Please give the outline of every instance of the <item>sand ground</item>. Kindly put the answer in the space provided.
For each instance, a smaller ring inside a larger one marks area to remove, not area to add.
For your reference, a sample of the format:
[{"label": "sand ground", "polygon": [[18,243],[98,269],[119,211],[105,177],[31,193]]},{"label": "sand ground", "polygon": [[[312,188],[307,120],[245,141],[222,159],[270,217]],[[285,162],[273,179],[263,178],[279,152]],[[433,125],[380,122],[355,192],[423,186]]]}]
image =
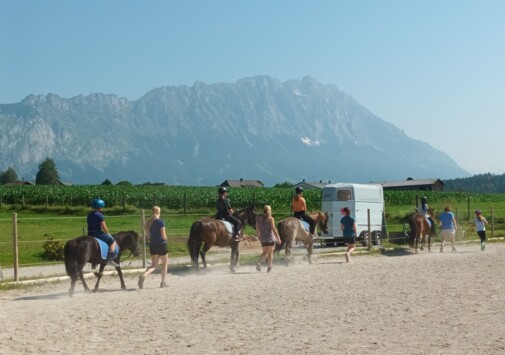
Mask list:
[{"label": "sand ground", "polygon": [[275,265],[272,273],[257,272],[253,266],[241,266],[235,274],[230,274],[225,266],[213,268],[201,273],[181,273],[169,275],[169,288],[159,289],[160,277],[157,273],[147,278],[144,289],[137,289],[137,276],[126,276],[127,291],[120,290],[118,277],[104,277],[99,293],[85,293],[78,282],[73,299],[67,296],[68,281],[0,292],[0,354],[7,354],[106,354],[224,354],[286,354],[290,353],[325,354],[334,353],[375,354],[446,354],[505,353],[505,243],[489,244],[486,252],[481,252],[477,244],[458,246],[458,252],[437,252],[413,255],[408,252],[395,252],[369,256],[355,256],[353,264],[347,264],[342,256],[315,259],[311,266],[299,259],[293,266]]}]

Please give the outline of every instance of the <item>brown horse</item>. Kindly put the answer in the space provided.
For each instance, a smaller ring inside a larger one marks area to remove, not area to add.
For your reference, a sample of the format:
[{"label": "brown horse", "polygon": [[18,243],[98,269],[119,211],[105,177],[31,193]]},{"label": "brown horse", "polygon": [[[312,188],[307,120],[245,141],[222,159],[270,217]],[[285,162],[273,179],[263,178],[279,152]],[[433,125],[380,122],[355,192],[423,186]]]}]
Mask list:
[{"label": "brown horse", "polygon": [[[428,251],[431,252],[431,239],[433,235],[432,229],[426,219],[425,215],[416,213],[411,218],[411,222],[409,222],[411,228],[412,238],[411,246],[414,247],[416,255],[418,252],[418,248],[423,251],[426,240],[425,239],[427,235],[428,239]],[[433,221],[435,221],[434,214],[434,209],[428,208],[428,213]]]},{"label": "brown horse", "polygon": [[[235,272],[235,268],[238,262],[239,254],[239,241],[232,241],[232,235],[227,230],[223,221],[208,217],[204,217],[192,224],[189,237],[187,244],[193,266],[198,270],[199,268],[199,263],[198,259],[200,254],[202,260],[203,268],[207,268],[205,256],[207,252],[212,246],[231,247],[230,271]],[[242,225],[242,229],[240,232],[242,235],[246,223],[255,228],[256,218],[256,214],[253,208],[247,208],[235,212],[234,216],[239,219]]]},{"label": "brown horse", "polygon": [[[90,263],[94,265],[101,265],[97,274],[96,272],[97,280],[93,292],[97,292],[104,268],[107,264],[106,260],[102,259],[99,245],[96,239],[90,236],[83,236],[67,241],[64,247],[64,256],[66,272],[70,276],[71,282],[71,286],[68,292],[71,297],[74,293],[75,283],[79,277],[86,292],[90,291],[83,277],[83,269],[86,263]],[[135,256],[139,255],[138,243],[139,235],[133,231],[125,231],[112,235],[117,243],[119,250],[115,262],[119,264],[122,252],[127,249]],[[126,289],[121,269],[119,265],[116,269],[119,277],[122,289]]]},{"label": "brown horse", "polygon": [[[313,247],[313,240],[308,231],[306,231],[304,226],[298,218],[292,217],[288,217],[278,222],[278,230],[281,241],[281,244],[277,244],[274,251],[278,256],[281,249],[285,248],[285,262],[288,266],[291,255],[291,246],[294,241],[302,241],[307,250],[307,254],[306,257],[309,263],[312,263],[311,258]],[[328,225],[328,213],[319,212],[308,214],[316,223],[316,236],[317,234],[317,226],[325,233],[328,233],[327,223]]]}]

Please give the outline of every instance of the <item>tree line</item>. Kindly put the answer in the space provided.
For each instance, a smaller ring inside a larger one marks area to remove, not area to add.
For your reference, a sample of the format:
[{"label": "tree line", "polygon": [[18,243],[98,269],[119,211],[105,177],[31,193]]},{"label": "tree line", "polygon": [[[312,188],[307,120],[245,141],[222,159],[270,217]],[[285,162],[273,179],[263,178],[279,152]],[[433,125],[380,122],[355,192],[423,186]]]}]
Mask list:
[{"label": "tree line", "polygon": [[[50,158],[46,158],[38,167],[38,171],[36,175],[35,183],[38,185],[56,185],[61,183],[59,175],[56,166],[55,162]],[[5,184],[14,183],[18,181],[18,176],[16,172],[12,167],[8,167],[5,171],[0,172],[0,184]]]},{"label": "tree line", "polygon": [[[450,192],[463,192],[486,193],[505,193],[505,174],[498,175],[489,173],[475,175],[469,177],[444,180],[444,190]],[[61,182],[55,162],[50,158],[46,158],[38,167],[35,183],[38,185],[59,185]],[[15,183],[20,179],[13,167],[9,167],[5,170],[0,172],[0,185]],[[286,181],[273,186],[280,188],[293,187],[292,183]],[[163,186],[163,183],[152,183],[148,182],[141,185],[156,186]],[[116,185],[132,185],[129,181],[120,181]],[[106,179],[101,185],[114,185],[110,180]]]}]

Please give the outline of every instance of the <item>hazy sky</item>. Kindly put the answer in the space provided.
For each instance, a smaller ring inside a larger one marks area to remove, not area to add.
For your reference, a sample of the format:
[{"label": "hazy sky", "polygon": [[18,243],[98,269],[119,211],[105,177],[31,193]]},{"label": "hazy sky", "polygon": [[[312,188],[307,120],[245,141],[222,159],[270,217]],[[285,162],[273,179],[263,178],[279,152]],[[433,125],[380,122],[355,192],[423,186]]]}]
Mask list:
[{"label": "hazy sky", "polygon": [[283,81],[310,75],[322,83],[336,85],[378,116],[402,129],[412,138],[422,140],[445,152],[470,173],[505,173],[504,135],[505,131],[505,0],[327,0],[199,0],[160,1],[94,0],[78,1],[0,0],[0,103],[16,103],[30,94],[56,94],[68,98],[79,94],[112,93],[134,101],[153,88],[171,85],[192,85],[196,80],[207,83],[234,82],[240,78],[258,75],[268,75]]}]

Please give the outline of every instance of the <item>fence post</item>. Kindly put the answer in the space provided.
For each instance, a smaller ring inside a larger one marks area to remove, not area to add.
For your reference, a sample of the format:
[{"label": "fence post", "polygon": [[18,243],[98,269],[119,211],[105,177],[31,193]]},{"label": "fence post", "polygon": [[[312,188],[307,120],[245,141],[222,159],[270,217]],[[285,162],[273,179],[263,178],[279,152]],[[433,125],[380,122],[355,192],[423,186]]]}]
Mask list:
[{"label": "fence post", "polygon": [[367,209],[367,213],[368,231],[368,250],[371,251],[372,247],[372,243],[371,228],[370,211],[370,209]]},{"label": "fence post", "polygon": [[17,213],[13,211],[13,261],[14,277],[14,281],[17,282],[19,281],[19,277],[18,270],[19,266],[18,245],[18,240],[17,219]]},{"label": "fence post", "polygon": [[122,198],[123,212],[127,211],[126,210],[126,200],[125,193],[123,193]]},{"label": "fence post", "polygon": [[183,208],[184,210],[184,214],[187,214],[187,194],[188,193],[184,192],[184,204]]},{"label": "fence post", "polygon": [[141,211],[141,223],[142,247],[142,265],[144,269],[146,266],[146,246],[145,229],[144,227],[145,223],[145,212],[143,208]]},{"label": "fence post", "polygon": [[45,208],[47,212],[48,209],[48,194],[46,194],[45,203]]},{"label": "fence post", "polygon": [[494,220],[494,210],[492,205],[491,207],[491,238],[494,238],[494,225],[495,227]]},{"label": "fence post", "polygon": [[25,207],[25,197],[23,193],[22,196],[22,206]]},{"label": "fence post", "polygon": [[470,195],[468,195],[467,198],[467,222],[470,222]]}]

